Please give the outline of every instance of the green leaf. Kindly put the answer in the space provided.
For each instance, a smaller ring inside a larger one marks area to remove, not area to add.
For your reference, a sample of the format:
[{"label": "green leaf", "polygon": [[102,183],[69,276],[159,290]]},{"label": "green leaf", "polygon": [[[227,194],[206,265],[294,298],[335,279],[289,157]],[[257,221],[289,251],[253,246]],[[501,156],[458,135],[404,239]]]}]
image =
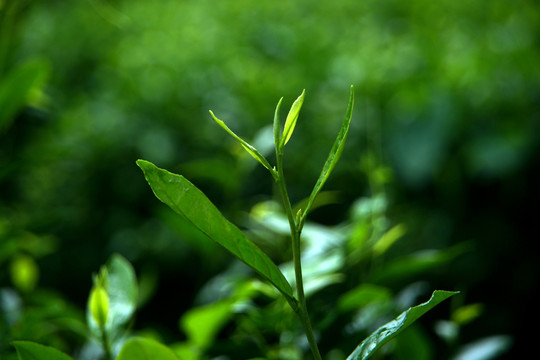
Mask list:
[{"label": "green leaf", "polygon": [[347,359],[348,360],[365,360],[371,357],[375,352],[378,349],[392,339],[426,313],[434,307],[443,301],[460,292],[452,291],[435,290],[428,301],[417,306],[409,308],[392,321],[380,327],[361,343]]},{"label": "green leaf", "polygon": [[295,302],[291,287],[279,269],[266,254],[265,254],[235,226],[229,222],[201,191],[181,175],[174,174],[159,168],[146,160],[138,160],[137,164],[142,170],[156,197],[190,222],[209,238],[218,243],[273,284],[286,297],[289,302]]},{"label": "green leaf", "polygon": [[299,113],[304,101],[305,89],[304,89],[299,97],[295,101],[292,105],[287,116],[284,127],[283,134],[280,141],[279,149],[282,149],[284,145],[288,142],[294,130],[299,114]]},{"label": "green leaf", "polygon": [[338,304],[338,309],[345,311],[356,310],[367,306],[374,303],[388,302],[392,299],[392,295],[389,289],[377,285],[365,283],[341,295]]},{"label": "green leaf", "polygon": [[275,148],[278,149],[280,141],[281,136],[280,119],[279,114],[281,105],[283,98],[282,96],[279,101],[276,107],[274,117],[273,128],[274,140]]},{"label": "green leaf", "polygon": [[406,233],[406,229],[404,224],[398,224],[390,229],[382,235],[380,239],[373,245],[373,251],[374,255],[379,256],[383,254],[398,240]]},{"label": "green leaf", "polygon": [[380,284],[382,283],[386,284],[413,277],[421,273],[445,266],[451,261],[468,250],[469,243],[461,243],[452,247],[441,250],[424,250],[392,260],[379,269],[375,269],[369,276],[370,281]]},{"label": "green leaf", "polygon": [[54,348],[36,343],[27,341],[13,341],[12,345],[16,348],[19,360],[73,360],[71,357],[65,354]]},{"label": "green leaf", "polygon": [[345,142],[349,129],[352,116],[354,101],[354,89],[351,84],[350,95],[346,112],[340,131],[334,143],[327,159],[324,165],[320,175],[314,187],[302,216],[302,225],[317,195],[321,190],[338,161],[344,148]]},{"label": "green leaf", "polygon": [[254,147],[237,135],[231,130],[227,126],[224,122],[216,117],[212,111],[209,111],[211,115],[215,122],[219,125],[227,132],[236,139],[249,154],[266,168],[274,175],[273,169],[264,156]]},{"label": "green leaf", "polygon": [[[108,296],[108,311],[105,325],[105,329],[109,334],[111,339],[114,340],[124,332],[125,325],[130,321],[137,306],[138,290],[136,277],[134,269],[128,261],[118,254],[113,254],[106,265],[95,279],[95,285],[103,286]],[[87,312],[87,321],[91,332],[96,338],[101,339],[101,330],[94,317],[92,311],[91,301],[89,301]]]},{"label": "green leaf", "polygon": [[0,82],[0,130],[8,127],[18,111],[31,100],[31,98],[37,96],[36,92],[41,90],[49,73],[49,64],[42,60],[31,60],[16,68],[9,73]]},{"label": "green leaf", "polygon": [[227,299],[220,301],[203,306],[190,309],[181,319],[181,328],[186,334],[191,344],[196,346],[200,349],[204,349],[213,342],[218,332],[227,322],[233,316],[233,302]]},{"label": "green leaf", "polygon": [[166,346],[156,341],[150,339],[139,337],[134,337],[127,341],[122,348],[116,360],[179,360],[178,358],[172,350]]}]

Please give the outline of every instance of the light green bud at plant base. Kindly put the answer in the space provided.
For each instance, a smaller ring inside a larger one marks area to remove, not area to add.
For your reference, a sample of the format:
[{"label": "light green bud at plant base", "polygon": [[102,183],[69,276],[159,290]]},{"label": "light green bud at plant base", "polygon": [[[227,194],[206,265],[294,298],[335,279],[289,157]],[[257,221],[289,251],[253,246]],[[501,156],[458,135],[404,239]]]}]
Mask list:
[{"label": "light green bud at plant base", "polygon": [[107,321],[108,314],[109,310],[109,298],[107,293],[101,284],[97,284],[92,290],[89,301],[89,305],[91,314],[93,318],[96,322],[100,328],[104,327]]}]

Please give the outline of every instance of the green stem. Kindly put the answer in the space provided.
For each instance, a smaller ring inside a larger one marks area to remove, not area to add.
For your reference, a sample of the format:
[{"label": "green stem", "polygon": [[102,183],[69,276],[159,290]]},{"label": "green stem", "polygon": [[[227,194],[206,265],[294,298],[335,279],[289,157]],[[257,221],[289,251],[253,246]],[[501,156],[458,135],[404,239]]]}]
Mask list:
[{"label": "green stem", "polygon": [[304,329],[310,348],[315,360],[322,360],[311,324],[307,309],[304,291],[302,270],[301,263],[301,258],[300,237],[302,228],[296,224],[285,181],[282,160],[283,155],[280,151],[276,152],[277,158],[277,175],[276,180],[280,191],[291,230],[293,259],[295,275],[298,304],[297,309],[294,309],[300,320]]},{"label": "green stem", "polygon": [[111,349],[109,341],[106,330],[105,331],[105,326],[101,326],[103,327],[100,327],[102,337],[101,341],[102,341],[103,348],[105,352],[105,360],[113,360]]}]

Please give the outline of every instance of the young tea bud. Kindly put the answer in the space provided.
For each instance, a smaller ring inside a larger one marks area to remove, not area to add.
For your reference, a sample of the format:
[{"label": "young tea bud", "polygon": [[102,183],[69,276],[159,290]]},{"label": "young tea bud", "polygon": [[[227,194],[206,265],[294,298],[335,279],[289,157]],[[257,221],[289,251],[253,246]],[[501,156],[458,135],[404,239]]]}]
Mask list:
[{"label": "young tea bud", "polygon": [[109,309],[109,299],[108,295],[106,291],[101,284],[96,284],[92,290],[89,301],[89,305],[91,314],[93,318],[100,328],[102,328],[106,325]]}]

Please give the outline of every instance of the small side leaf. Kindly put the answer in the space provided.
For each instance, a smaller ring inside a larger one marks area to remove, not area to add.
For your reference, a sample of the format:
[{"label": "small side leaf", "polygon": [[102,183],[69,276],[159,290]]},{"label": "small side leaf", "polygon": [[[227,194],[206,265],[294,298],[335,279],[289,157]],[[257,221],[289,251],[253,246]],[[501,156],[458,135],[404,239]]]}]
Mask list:
[{"label": "small side leaf", "polygon": [[294,130],[299,114],[299,113],[304,101],[305,89],[304,89],[299,97],[295,101],[292,105],[290,110],[287,116],[286,121],[284,126],[283,135],[281,138],[279,148],[281,149],[289,140]]},{"label": "small side leaf", "polygon": [[139,337],[134,337],[127,341],[122,348],[116,360],[179,360],[178,358],[172,350],[166,346],[156,341],[150,339]]},{"label": "small side leaf", "polygon": [[16,349],[18,356],[19,360],[73,360],[71,357],[54,348],[36,343],[28,341],[13,341],[12,344]]},{"label": "small side leaf", "polygon": [[417,306],[410,308],[402,313],[394,320],[380,327],[361,343],[347,359],[348,360],[365,360],[371,357],[375,352],[378,349],[396,336],[402,331],[409,326],[419,318],[437,305],[448,298],[460,292],[450,291],[435,290],[428,301]]},{"label": "small side leaf", "polygon": [[273,170],[269,163],[263,155],[254,147],[237,135],[231,130],[227,126],[223,121],[217,118],[210,109],[210,113],[215,122],[223,128],[227,132],[238,141],[239,141],[242,146],[249,154],[266,168],[273,174]]},{"label": "small side leaf", "polygon": [[190,222],[210,239],[214,240],[269,281],[285,296],[289,302],[295,302],[292,293],[292,288],[279,269],[268,256],[264,253],[235,226],[226,219],[221,213],[201,191],[181,175],[174,174],[159,168],[147,161],[138,160],[137,164],[142,170],[156,197]]},{"label": "small side leaf", "polygon": [[314,187],[302,216],[302,223],[303,223],[317,195],[321,190],[338,161],[343,150],[350,125],[354,103],[354,89],[351,84],[350,95],[346,112],[340,131],[334,143],[327,159],[324,165],[320,175]]}]

